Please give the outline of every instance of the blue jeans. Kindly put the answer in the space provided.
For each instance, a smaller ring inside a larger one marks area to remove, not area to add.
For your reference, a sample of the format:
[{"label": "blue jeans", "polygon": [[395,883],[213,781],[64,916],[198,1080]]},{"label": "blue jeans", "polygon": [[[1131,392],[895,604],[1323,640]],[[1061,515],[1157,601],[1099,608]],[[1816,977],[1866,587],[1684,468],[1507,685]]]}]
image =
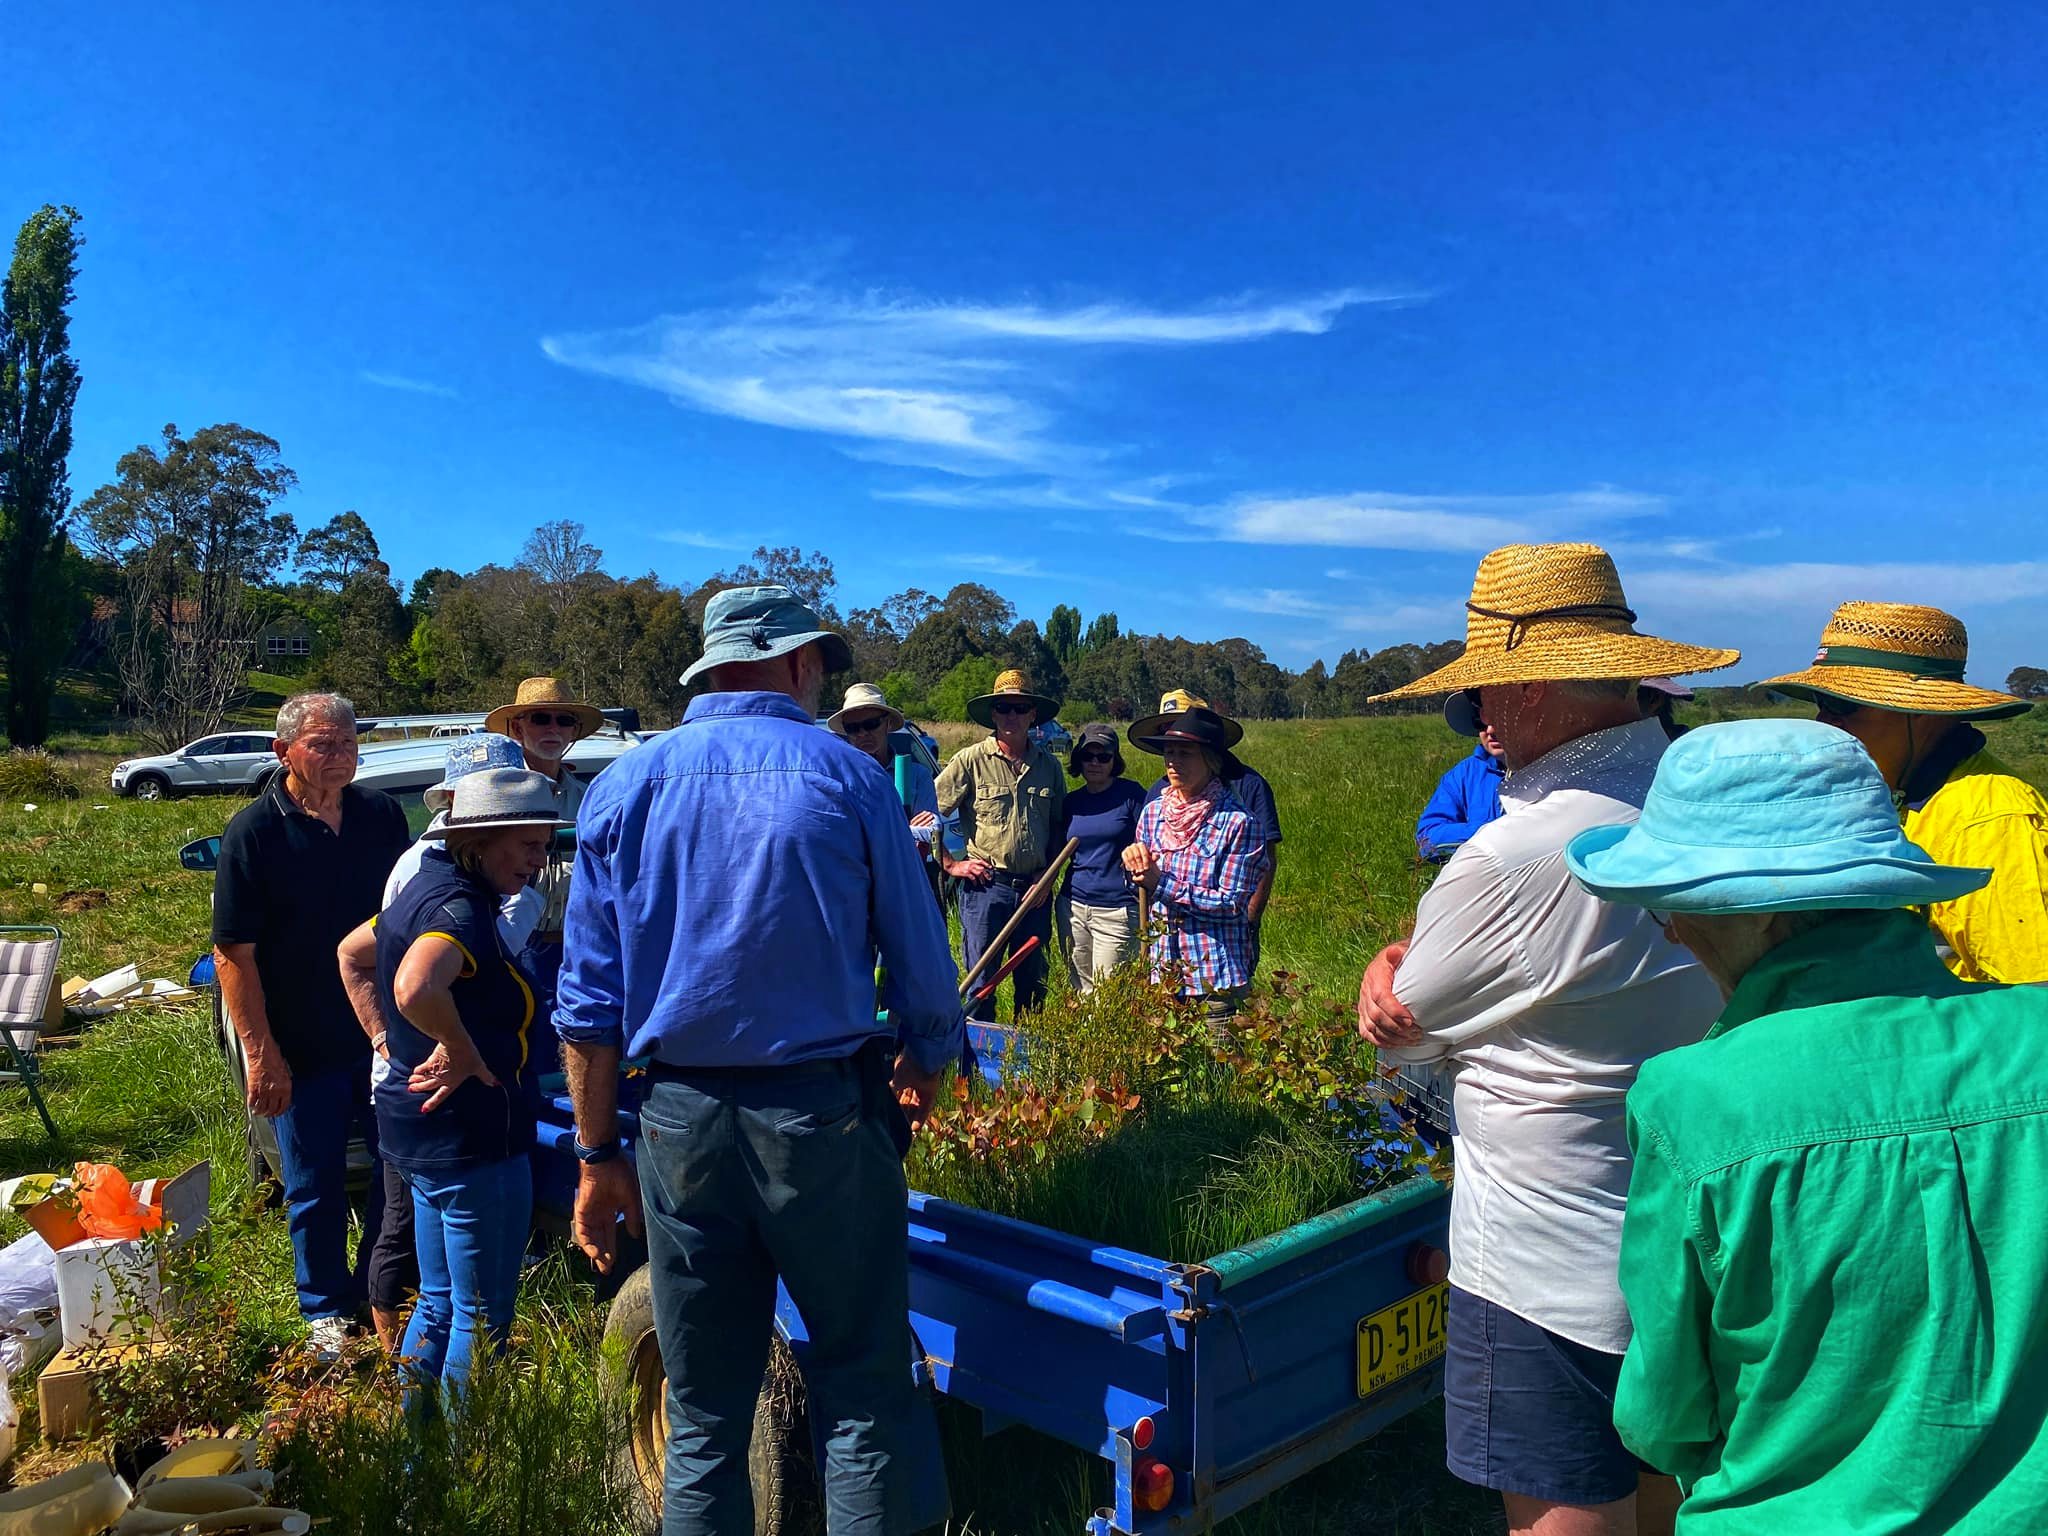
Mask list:
[{"label": "blue jeans", "polygon": [[[1025,890],[996,879],[978,889],[962,882],[957,892],[965,965],[970,969],[1017,910]],[[1013,1016],[1042,1006],[1046,988],[1047,958],[1051,943],[1052,901],[1046,900],[1026,918],[1008,940],[1004,957],[992,961],[988,970],[976,984],[976,991],[987,985],[987,978],[1030,937],[1037,936],[1040,946],[1013,973]],[[993,993],[985,1000],[971,1003],[966,1016],[975,1022],[990,1023],[997,1019]]]},{"label": "blue jeans", "polygon": [[501,1344],[513,1316],[519,1275],[532,1215],[532,1175],[528,1157],[523,1155],[443,1173],[405,1172],[414,1199],[414,1226],[420,1273],[419,1295],[400,1351],[402,1367],[413,1383],[406,1395],[408,1408],[416,1404],[419,1389],[437,1382],[451,1399],[466,1386],[482,1335],[491,1349]]},{"label": "blue jeans", "polygon": [[638,1158],[658,1337],[667,1374],[669,1418],[663,1536],[751,1536],[754,1526],[747,1462],[754,1410],[768,1356],[778,1275],[804,1321],[809,1341],[801,1360],[819,1440],[830,1536],[895,1536],[945,1517],[934,1419],[910,1372],[905,1177],[882,1112],[898,1112],[884,1090],[879,1099],[851,1059],[771,1069],[661,1073],[641,1108]]},{"label": "blue jeans", "polygon": [[328,1073],[293,1077],[291,1105],[270,1121],[278,1142],[300,1310],[307,1319],[353,1315],[364,1302],[366,1275],[382,1221],[381,1169],[372,1167],[371,1198],[363,1210],[363,1230],[354,1265],[346,1252],[350,1206],[347,1188],[347,1150],[352,1134],[361,1134],[373,1155],[377,1147],[376,1123],[371,1108],[368,1058],[358,1065]]}]

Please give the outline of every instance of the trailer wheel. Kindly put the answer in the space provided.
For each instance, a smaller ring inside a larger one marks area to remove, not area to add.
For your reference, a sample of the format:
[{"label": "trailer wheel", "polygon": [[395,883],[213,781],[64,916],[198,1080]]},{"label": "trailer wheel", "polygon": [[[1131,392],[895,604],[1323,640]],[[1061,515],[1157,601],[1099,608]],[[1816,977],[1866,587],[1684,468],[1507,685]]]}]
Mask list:
[{"label": "trailer wheel", "polygon": [[[788,1347],[778,1336],[772,1340],[769,1364],[757,1402],[749,1458],[749,1476],[754,1498],[756,1536],[810,1536],[823,1530],[822,1505],[814,1466],[802,1376]],[[650,1267],[643,1266],[627,1278],[609,1307],[604,1336],[608,1359],[617,1361],[615,1382],[628,1403],[629,1434],[618,1458],[621,1485],[640,1494],[648,1526],[659,1526],[668,1426],[665,1371],[656,1338]]]}]

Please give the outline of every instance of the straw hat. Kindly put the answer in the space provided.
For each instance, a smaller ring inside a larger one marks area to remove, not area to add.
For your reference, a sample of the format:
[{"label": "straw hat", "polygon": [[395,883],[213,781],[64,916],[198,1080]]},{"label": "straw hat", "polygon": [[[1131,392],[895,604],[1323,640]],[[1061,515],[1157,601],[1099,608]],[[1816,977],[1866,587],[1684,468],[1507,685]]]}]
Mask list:
[{"label": "straw hat", "polygon": [[576,716],[576,737],[580,739],[596,731],[603,722],[603,716],[596,707],[574,699],[558,678],[547,676],[525,678],[519,685],[513,703],[494,708],[486,717],[484,730],[501,735],[508,734],[507,726],[515,717],[530,711],[550,707]]},{"label": "straw hat", "polygon": [[1225,748],[1234,747],[1243,737],[1243,728],[1240,723],[1213,709],[1206,700],[1183,689],[1174,689],[1162,694],[1157,712],[1153,716],[1139,718],[1129,728],[1130,739],[1140,745],[1140,737],[1159,737],[1175,717],[1191,710],[1203,710],[1222,723]]},{"label": "straw hat", "polygon": [[827,718],[826,725],[835,732],[843,735],[842,718],[851,713],[880,712],[890,720],[887,729],[893,731],[904,726],[907,717],[888,704],[880,687],[870,683],[855,683],[846,690],[841,707]]},{"label": "straw hat", "polygon": [[1850,600],[1837,608],[1826,626],[1814,664],[1807,669],[1749,685],[1813,702],[1835,700],[1894,712],[1971,719],[1998,719],[2026,713],[2033,707],[2025,699],[1963,683],[1968,644],[1966,628],[1959,619],[1935,607]]},{"label": "straw hat", "polygon": [[986,727],[993,727],[992,705],[999,699],[1020,699],[1034,706],[1040,723],[1052,720],[1058,712],[1059,701],[1033,691],[1028,677],[1021,670],[1011,669],[998,673],[990,693],[970,700],[966,707],[971,720]]},{"label": "straw hat", "polygon": [[527,827],[555,830],[575,824],[558,815],[553,781],[542,774],[521,769],[489,769],[466,775],[458,784],[446,820],[425,830],[421,836],[440,838],[468,830]]},{"label": "straw hat", "polygon": [[450,742],[446,750],[443,781],[425,789],[422,798],[428,810],[435,813],[446,811],[452,802],[456,784],[471,773],[495,769],[525,769],[524,748],[506,736],[479,732]]},{"label": "straw hat", "polygon": [[1757,719],[1701,726],[1670,745],[1661,759],[1637,821],[1586,829],[1568,843],[1565,864],[1580,883],[1603,900],[1689,914],[1902,908],[1950,901],[1986,885],[1989,869],[1939,864],[1904,834],[1894,808],[1890,787],[1866,751],[1848,733],[1815,721]]},{"label": "straw hat", "polygon": [[1638,679],[1721,669],[1740,660],[1738,650],[1698,647],[1638,634],[1610,554],[1596,545],[1560,544],[1502,546],[1481,560],[1468,603],[1467,642],[1461,658],[1404,686],[1375,697],[1371,702],[1448,693],[1476,687],[1546,680]]}]

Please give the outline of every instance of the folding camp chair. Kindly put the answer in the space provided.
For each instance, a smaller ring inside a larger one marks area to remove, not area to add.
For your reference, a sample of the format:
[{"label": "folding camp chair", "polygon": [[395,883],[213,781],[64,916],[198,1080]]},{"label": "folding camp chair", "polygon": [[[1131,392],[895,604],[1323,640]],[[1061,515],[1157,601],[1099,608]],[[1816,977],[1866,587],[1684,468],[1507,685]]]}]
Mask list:
[{"label": "folding camp chair", "polygon": [[57,1130],[40,1093],[40,1068],[35,1048],[42,1029],[51,989],[57,985],[62,933],[52,925],[0,925],[0,1042],[4,1042],[0,1082],[14,1081],[23,1084],[50,1137],[57,1138]]}]

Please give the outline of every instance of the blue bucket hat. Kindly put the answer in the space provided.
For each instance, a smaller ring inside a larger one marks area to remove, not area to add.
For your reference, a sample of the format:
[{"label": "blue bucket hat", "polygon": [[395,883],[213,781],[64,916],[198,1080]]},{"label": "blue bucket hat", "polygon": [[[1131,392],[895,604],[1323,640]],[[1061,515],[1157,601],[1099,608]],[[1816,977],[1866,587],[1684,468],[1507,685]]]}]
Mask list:
[{"label": "blue bucket hat", "polygon": [[1813,721],[1756,719],[1698,727],[1666,749],[1637,822],[1591,828],[1572,838],[1565,855],[1571,874],[1602,900],[1691,914],[1906,907],[1949,901],[1985,886],[1992,871],[1939,864],[1904,835],[1885,779],[1859,743],[1845,732]]},{"label": "blue bucket hat", "polygon": [[822,628],[816,614],[784,586],[768,585],[726,589],[711,597],[704,615],[704,654],[683,673],[679,681],[687,686],[705,671],[728,663],[770,660],[815,642],[824,645],[826,671],[836,672],[852,668],[851,649],[842,637]]},{"label": "blue bucket hat", "polygon": [[452,803],[455,783],[464,776],[480,771],[496,769],[525,769],[526,765],[521,745],[502,735],[479,732],[450,741],[446,751],[443,781],[423,791],[422,799],[428,810],[437,813],[446,811]]}]

